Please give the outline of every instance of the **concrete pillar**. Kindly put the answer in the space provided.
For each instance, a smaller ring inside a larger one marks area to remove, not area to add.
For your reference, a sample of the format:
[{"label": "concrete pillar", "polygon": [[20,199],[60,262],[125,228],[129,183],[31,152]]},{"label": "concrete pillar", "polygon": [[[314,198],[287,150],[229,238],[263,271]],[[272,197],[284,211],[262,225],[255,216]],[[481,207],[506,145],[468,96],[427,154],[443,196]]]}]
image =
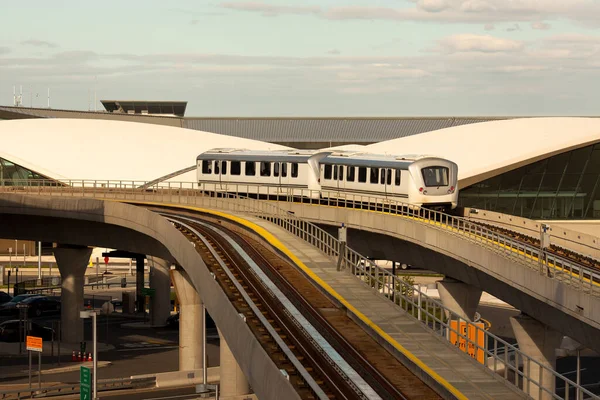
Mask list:
[{"label": "concrete pillar", "polygon": [[138,255],[136,258],[136,313],[145,313],[145,296],[142,295],[142,288],[144,288],[145,281],[144,276],[144,263],[145,257],[142,255]]},{"label": "concrete pillar", "polygon": [[444,278],[443,280],[437,282],[437,286],[442,304],[447,308],[458,315],[462,319],[468,321],[472,321],[475,315],[481,296],[483,290],[468,284],[448,278]]},{"label": "concrete pillar", "polygon": [[175,288],[180,307],[179,326],[179,371],[201,369],[203,353],[202,342],[204,333],[201,329],[204,316],[202,312],[202,301],[196,289],[191,282],[186,272],[179,267],[175,269],[171,269],[171,275]]},{"label": "concrete pillar", "polygon": [[242,396],[250,393],[250,388],[247,380],[229,347],[225,339],[219,330],[220,342],[220,397],[225,400],[229,397]]},{"label": "concrete pillar", "polygon": [[150,288],[154,290],[154,294],[150,299],[150,318],[152,326],[164,326],[167,318],[169,317],[171,308],[170,299],[170,262],[160,258],[148,256],[147,258],[150,270]]},{"label": "concrete pillar", "polygon": [[61,286],[61,336],[64,343],[77,344],[84,340],[83,321],[80,317],[80,313],[84,308],[84,275],[92,252],[92,248],[62,247],[58,247],[54,249],[54,254],[61,276],[62,281]]},{"label": "concrete pillar", "polygon": [[[560,332],[556,331],[523,313],[515,317],[510,317],[510,321],[515,334],[520,351],[535,360],[542,365],[555,370],[556,362],[555,350],[560,346],[563,336]],[[523,373],[533,381],[524,378],[523,385],[523,390],[534,399],[544,400],[553,398],[552,394],[555,390],[555,380],[554,375],[545,369],[541,368],[537,363],[525,361],[523,367]],[[550,392],[550,393],[541,390],[539,385]]]}]

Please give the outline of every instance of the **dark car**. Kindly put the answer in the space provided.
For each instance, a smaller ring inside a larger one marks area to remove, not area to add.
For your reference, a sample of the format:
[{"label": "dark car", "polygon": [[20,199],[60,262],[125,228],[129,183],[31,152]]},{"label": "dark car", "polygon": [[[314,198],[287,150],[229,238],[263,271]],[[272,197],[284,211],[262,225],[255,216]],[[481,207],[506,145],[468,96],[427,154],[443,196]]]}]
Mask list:
[{"label": "dark car", "polygon": [[[168,317],[166,321],[166,325],[171,328],[178,329],[179,327],[179,317],[180,313],[178,312]],[[216,328],[216,325],[207,311],[205,314],[206,320],[206,327],[207,329]]]},{"label": "dark car", "polygon": [[9,301],[0,305],[0,315],[18,315],[19,311],[16,305],[20,303],[24,300],[34,297],[39,297],[39,294],[22,294],[14,297]]},{"label": "dark car", "polygon": [[[11,320],[0,323],[0,341],[9,342],[14,342],[19,341],[19,324],[22,322],[18,320]],[[28,335],[33,336],[40,337],[45,341],[52,340],[53,332],[51,328],[43,326],[34,322],[30,322],[31,329],[28,333]]]},{"label": "dark car", "polygon": [[12,299],[12,296],[11,296],[5,292],[4,291],[0,291],[0,304],[2,304],[8,302]]},{"label": "dark car", "polygon": [[26,304],[28,307],[28,312],[29,316],[35,316],[39,317],[43,314],[52,313],[60,313],[61,307],[60,301],[55,298],[51,297],[43,296],[33,296],[35,297],[30,297],[21,301],[21,304]]}]

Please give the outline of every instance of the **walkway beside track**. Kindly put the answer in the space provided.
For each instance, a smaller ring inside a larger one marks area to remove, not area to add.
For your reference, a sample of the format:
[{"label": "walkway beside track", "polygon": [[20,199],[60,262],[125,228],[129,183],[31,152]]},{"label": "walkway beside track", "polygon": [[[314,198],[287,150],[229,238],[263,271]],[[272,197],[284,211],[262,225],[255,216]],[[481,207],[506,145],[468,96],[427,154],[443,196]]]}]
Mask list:
[{"label": "walkway beside track", "polygon": [[417,358],[414,364],[426,374],[437,376],[436,383],[449,389],[453,388],[460,393],[458,398],[479,399],[505,399],[526,398],[524,394],[493,375],[493,373],[469,358],[462,352],[443,339],[433,334],[398,306],[378,295],[346,270],[337,271],[336,261],[322,253],[313,246],[274,224],[255,217],[244,216],[243,218],[262,227],[277,238],[293,254],[315,274],[355,308],[367,317],[375,325],[397,342],[396,348],[405,352],[405,356]]}]

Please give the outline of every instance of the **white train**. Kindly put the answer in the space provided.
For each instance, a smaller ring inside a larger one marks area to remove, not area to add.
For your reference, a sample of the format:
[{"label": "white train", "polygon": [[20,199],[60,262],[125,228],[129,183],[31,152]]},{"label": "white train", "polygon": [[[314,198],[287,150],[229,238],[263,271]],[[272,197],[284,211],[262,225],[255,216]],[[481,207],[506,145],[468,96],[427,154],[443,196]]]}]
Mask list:
[{"label": "white train", "polygon": [[286,196],[317,199],[342,199],[347,201],[384,203],[390,200],[396,200],[413,206],[440,209],[456,208],[458,199],[457,180],[458,169],[456,164],[448,160],[436,157],[415,155],[401,156],[379,155],[359,152],[295,150],[259,151],[227,148],[210,150],[197,156],[197,180],[201,189],[208,192],[236,192],[266,198]]}]

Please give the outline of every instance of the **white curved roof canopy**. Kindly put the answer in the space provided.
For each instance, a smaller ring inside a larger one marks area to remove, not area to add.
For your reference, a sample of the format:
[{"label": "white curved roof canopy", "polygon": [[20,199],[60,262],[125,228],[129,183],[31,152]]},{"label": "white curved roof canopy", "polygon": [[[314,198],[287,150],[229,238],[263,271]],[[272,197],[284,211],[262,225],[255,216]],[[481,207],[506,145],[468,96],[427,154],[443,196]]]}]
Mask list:
[{"label": "white curved roof canopy", "polygon": [[[79,119],[24,119],[20,120],[0,121],[0,157],[8,160],[23,167],[55,179],[121,180],[150,181],[194,165],[198,154],[209,149],[217,147],[240,147],[259,150],[278,149],[290,149],[288,147],[247,139],[187,129],[141,123],[101,120]],[[195,171],[169,178],[174,181],[195,181]]]},{"label": "white curved roof canopy", "polygon": [[600,118],[557,117],[555,118],[530,118],[495,121],[458,126],[382,142],[365,146],[365,150],[373,153],[392,154],[426,153],[446,158],[458,164],[459,170],[459,184],[462,188],[499,174],[569,150],[586,146],[600,141]]}]

